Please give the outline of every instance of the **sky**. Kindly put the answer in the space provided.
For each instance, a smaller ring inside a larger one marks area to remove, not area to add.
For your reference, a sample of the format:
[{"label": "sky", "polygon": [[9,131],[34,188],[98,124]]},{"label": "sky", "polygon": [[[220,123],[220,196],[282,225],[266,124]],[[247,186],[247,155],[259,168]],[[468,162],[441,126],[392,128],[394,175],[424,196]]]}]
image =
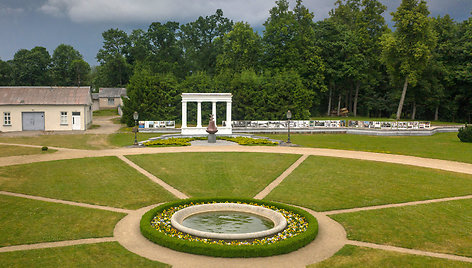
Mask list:
[{"label": "sky", "polygon": [[[5,60],[12,59],[16,51],[23,48],[30,49],[36,46],[46,47],[51,55],[56,47],[62,43],[71,45],[81,53],[89,64],[97,65],[95,57],[103,42],[101,34],[111,28],[118,28],[129,33],[134,29],[140,28],[145,30],[153,22],[176,21],[182,23],[193,21],[200,16],[213,15],[218,8],[223,10],[225,16],[235,21],[242,21],[249,22],[253,28],[260,32],[264,31],[262,25],[269,15],[269,11],[275,4],[275,0],[0,0],[0,59]],[[431,16],[444,15],[448,14],[457,21],[463,21],[470,16],[472,9],[472,0],[427,0]],[[333,9],[335,0],[303,0],[304,5],[315,15],[315,21],[328,17],[329,10]],[[390,12],[396,11],[402,0],[379,0],[388,7],[385,15],[387,22],[391,24]],[[295,5],[295,0],[290,0],[291,5]]]}]

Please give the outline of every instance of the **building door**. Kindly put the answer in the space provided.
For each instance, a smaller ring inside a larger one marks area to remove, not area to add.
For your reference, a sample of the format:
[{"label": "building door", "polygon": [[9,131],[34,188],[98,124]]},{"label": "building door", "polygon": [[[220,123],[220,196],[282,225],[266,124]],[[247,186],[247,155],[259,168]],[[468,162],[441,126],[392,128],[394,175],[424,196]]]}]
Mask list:
[{"label": "building door", "polygon": [[81,119],[80,112],[72,112],[72,130],[81,130]]},{"label": "building door", "polygon": [[22,128],[24,131],[35,130],[45,130],[45,121],[44,112],[22,112]]}]

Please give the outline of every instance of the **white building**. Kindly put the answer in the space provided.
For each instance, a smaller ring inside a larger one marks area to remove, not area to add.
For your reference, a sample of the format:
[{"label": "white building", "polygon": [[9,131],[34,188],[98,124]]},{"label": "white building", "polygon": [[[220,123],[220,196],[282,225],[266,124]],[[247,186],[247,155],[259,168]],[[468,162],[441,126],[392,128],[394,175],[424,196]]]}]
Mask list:
[{"label": "white building", "polygon": [[92,101],[90,91],[90,87],[25,87],[0,87],[0,115],[2,121],[0,125],[0,132],[22,131],[33,130],[54,131],[77,130],[86,130],[92,123]]}]

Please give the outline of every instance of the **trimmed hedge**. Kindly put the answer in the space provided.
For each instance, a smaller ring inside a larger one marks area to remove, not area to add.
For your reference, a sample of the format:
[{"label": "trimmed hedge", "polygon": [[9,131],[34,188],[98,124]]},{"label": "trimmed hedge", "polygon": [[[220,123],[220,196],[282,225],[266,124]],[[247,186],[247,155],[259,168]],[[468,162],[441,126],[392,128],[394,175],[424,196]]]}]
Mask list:
[{"label": "trimmed hedge", "polygon": [[238,143],[240,145],[270,145],[274,146],[279,144],[278,143],[265,139],[259,139],[247,137],[231,137],[219,136],[221,137],[217,137],[217,139],[229,141]]},{"label": "trimmed hedge", "polygon": [[465,126],[459,129],[458,138],[463,142],[467,142],[472,143],[472,126],[468,126],[467,123]]},{"label": "trimmed hedge", "polygon": [[[140,222],[141,233],[149,240],[162,246],[175,250],[194,254],[218,257],[227,257],[231,258],[242,257],[246,258],[253,257],[263,257],[283,254],[291,252],[303,247],[315,239],[318,232],[318,224],[314,216],[304,210],[283,204],[253,199],[233,198],[191,198],[167,203],[152,209],[143,215]],[[235,246],[212,244],[208,244],[201,242],[182,240],[168,236],[158,231],[151,226],[152,219],[159,213],[169,208],[191,203],[208,202],[241,202],[261,204],[269,206],[275,206],[285,210],[294,212],[305,218],[308,223],[308,227],[306,231],[296,236],[285,239],[272,244],[260,245],[239,245]]]}]

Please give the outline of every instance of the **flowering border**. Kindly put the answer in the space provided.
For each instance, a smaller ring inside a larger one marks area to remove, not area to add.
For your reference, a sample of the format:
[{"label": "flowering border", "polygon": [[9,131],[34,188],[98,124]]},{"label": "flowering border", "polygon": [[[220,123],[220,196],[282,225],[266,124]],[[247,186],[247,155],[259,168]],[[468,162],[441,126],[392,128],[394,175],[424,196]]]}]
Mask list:
[{"label": "flowering border", "polygon": [[[283,231],[278,233],[275,235],[259,239],[245,240],[233,240],[233,241],[209,239],[199,237],[184,233],[174,228],[171,224],[171,218],[173,214],[180,210],[191,206],[205,204],[213,204],[219,202],[213,201],[210,202],[199,202],[195,203],[193,202],[186,204],[169,208],[156,215],[151,222],[151,226],[158,231],[164,233],[165,235],[179,239],[191,241],[197,241],[209,244],[229,245],[233,246],[246,245],[256,245],[271,244],[300,234],[306,231],[308,226],[308,223],[305,218],[291,211],[290,211],[272,206],[250,202],[245,202],[237,201],[236,204],[245,204],[264,207],[280,213],[287,219],[287,226]],[[224,203],[231,203],[227,201]]]},{"label": "flowering border", "polygon": [[[311,214],[301,209],[282,204],[252,199],[230,198],[201,198],[199,199],[189,199],[168,203],[157,207],[147,212],[141,219],[141,232],[145,237],[154,242],[161,245],[176,250],[196,254],[223,257],[256,257],[269,256],[287,253],[295,250],[304,246],[313,240],[316,236],[318,229],[317,221]],[[207,239],[194,236],[182,233],[171,226],[170,221],[172,214],[179,210],[192,205],[208,203],[241,203],[262,206],[272,209],[282,213],[287,218],[288,224],[287,228],[283,231],[273,236],[249,241],[231,241]]]}]

